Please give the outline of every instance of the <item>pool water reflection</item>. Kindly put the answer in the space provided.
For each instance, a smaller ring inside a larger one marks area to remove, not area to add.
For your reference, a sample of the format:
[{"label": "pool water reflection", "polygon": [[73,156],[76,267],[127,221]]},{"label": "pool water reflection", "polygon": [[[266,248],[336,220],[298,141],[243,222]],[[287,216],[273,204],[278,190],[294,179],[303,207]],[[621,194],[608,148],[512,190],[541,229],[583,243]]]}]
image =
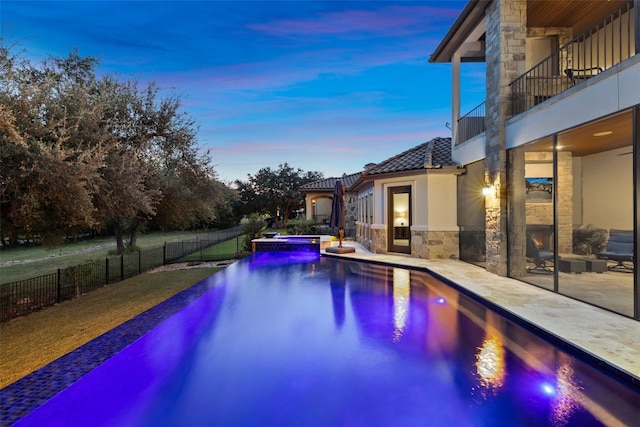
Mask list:
[{"label": "pool water reflection", "polygon": [[28,415],[15,425],[106,426],[399,426],[630,425],[640,418],[640,400],[638,390],[615,380],[483,306],[425,272],[321,257],[314,253],[257,253],[206,279],[211,290]]}]

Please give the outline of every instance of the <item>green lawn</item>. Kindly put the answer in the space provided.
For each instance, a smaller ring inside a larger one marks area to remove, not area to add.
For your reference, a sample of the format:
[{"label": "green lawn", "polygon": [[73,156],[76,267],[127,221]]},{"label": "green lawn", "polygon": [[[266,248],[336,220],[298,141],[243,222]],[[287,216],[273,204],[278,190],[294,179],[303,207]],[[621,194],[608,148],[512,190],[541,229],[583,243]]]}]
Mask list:
[{"label": "green lawn", "polygon": [[[115,249],[115,239],[111,237],[88,240],[66,244],[58,248],[48,249],[40,246],[4,249],[0,250],[0,283],[6,283],[56,272],[58,268],[65,268],[78,265],[87,262],[106,258],[111,250]],[[141,235],[138,240],[138,246],[142,249],[148,249],[162,246],[166,242],[174,242],[192,239],[204,233],[188,232],[155,232]]]},{"label": "green lawn", "polygon": [[12,383],[115,327],[134,317],[216,272],[219,268],[195,268],[186,270],[178,270],[154,273],[146,273],[96,290],[76,299],[0,324],[0,388]]},{"label": "green lawn", "polygon": [[[156,273],[146,273],[103,287],[72,300],[0,324],[0,388],[10,384],[159,303],[214,273],[220,268],[197,268]],[[57,268],[64,268],[107,257],[108,253],[116,244],[110,239],[97,239],[68,244],[50,251],[42,247],[19,248],[0,252],[0,279],[3,283],[55,272]],[[245,236],[240,236],[179,260],[185,262],[206,259],[211,260],[216,259],[216,254],[224,254],[224,260],[243,250]],[[162,246],[166,242],[174,242],[193,239],[198,233],[154,233],[139,237],[139,246],[143,250]]]},{"label": "green lawn", "polygon": [[212,261],[223,260],[233,258],[240,252],[244,252],[244,245],[245,235],[244,235],[222,242],[189,255],[178,260],[182,262],[198,261],[203,260]]}]

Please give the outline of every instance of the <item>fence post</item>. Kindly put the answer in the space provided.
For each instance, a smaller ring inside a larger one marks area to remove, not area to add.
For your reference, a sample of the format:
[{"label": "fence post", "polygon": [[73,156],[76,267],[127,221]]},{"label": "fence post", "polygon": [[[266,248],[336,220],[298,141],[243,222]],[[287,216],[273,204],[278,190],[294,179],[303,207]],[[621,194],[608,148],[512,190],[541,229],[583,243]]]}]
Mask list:
[{"label": "fence post", "polygon": [[56,302],[59,303],[61,302],[61,270],[59,267],[57,270],[57,291]]},{"label": "fence post", "polygon": [[138,274],[141,274],[141,270],[142,252],[140,249],[138,252]]},{"label": "fence post", "polygon": [[120,256],[120,280],[124,280],[124,257],[122,253]]},{"label": "fence post", "polygon": [[163,264],[161,265],[166,265],[166,254],[167,244],[168,243],[164,242],[163,249]]},{"label": "fence post", "polygon": [[105,258],[105,285],[108,285],[109,283],[109,257]]}]

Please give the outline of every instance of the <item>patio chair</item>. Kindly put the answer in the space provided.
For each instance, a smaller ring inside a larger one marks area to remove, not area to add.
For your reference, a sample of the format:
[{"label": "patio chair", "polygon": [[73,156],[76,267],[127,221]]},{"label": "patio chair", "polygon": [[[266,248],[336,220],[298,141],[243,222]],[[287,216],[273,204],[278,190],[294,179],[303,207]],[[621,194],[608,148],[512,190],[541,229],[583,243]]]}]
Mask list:
[{"label": "patio chair", "polygon": [[568,76],[571,81],[572,85],[576,85],[582,81],[594,76],[602,72],[604,70],[600,67],[589,67],[591,68],[578,69],[568,68],[563,71]]},{"label": "patio chair", "polygon": [[[634,267],[634,235],[632,230],[621,230],[611,229],[609,235],[606,248],[598,254],[598,258],[605,259],[616,262],[617,264],[613,266],[609,266],[609,270],[615,270],[620,269],[633,271]],[[631,265],[624,264],[626,263],[631,263]]]},{"label": "patio chair", "polygon": [[554,254],[553,252],[541,250],[535,242],[531,234],[527,234],[526,249],[526,256],[530,261],[534,263],[534,267],[527,267],[526,271],[531,273],[552,274],[553,272],[546,263],[549,262],[554,263]]}]

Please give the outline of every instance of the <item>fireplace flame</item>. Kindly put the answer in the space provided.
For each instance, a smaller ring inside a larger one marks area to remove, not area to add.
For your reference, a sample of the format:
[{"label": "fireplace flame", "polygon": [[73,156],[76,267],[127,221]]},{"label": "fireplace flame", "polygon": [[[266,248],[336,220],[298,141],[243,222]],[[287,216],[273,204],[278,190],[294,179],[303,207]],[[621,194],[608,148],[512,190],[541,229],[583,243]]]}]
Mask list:
[{"label": "fireplace flame", "polygon": [[538,236],[534,235],[533,235],[533,240],[536,245],[538,248],[542,248],[543,247],[543,243],[541,239]]}]

